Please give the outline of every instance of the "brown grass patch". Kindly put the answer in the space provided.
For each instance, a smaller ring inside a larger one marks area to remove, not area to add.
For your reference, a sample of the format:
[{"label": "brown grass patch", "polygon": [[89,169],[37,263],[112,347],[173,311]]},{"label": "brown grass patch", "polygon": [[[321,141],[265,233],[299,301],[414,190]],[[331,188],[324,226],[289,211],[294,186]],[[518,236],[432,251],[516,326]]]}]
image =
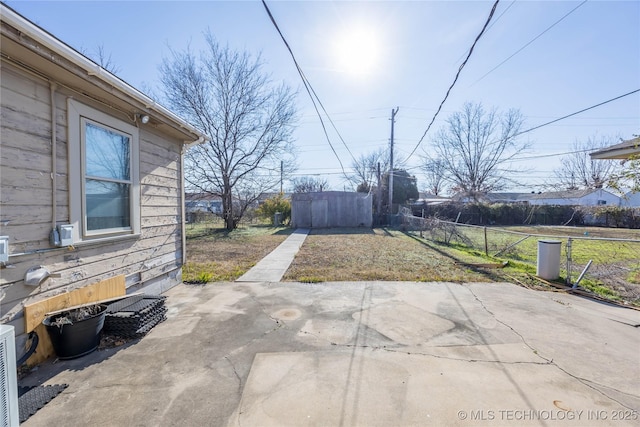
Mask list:
[{"label": "brown grass patch", "polygon": [[328,230],[313,230],[306,240],[283,279],[290,281],[315,282],[332,281],[447,281],[451,282],[482,281],[492,281],[484,274],[456,264],[460,259],[427,246],[399,231],[384,229],[330,229]]},{"label": "brown grass patch", "polygon": [[183,269],[183,281],[188,282],[203,283],[217,281],[233,281],[242,275],[284,241],[293,230],[281,228],[252,226],[252,227],[239,228],[230,232],[223,229],[210,229],[205,233],[198,233],[197,237],[188,237],[187,242],[187,262]]}]

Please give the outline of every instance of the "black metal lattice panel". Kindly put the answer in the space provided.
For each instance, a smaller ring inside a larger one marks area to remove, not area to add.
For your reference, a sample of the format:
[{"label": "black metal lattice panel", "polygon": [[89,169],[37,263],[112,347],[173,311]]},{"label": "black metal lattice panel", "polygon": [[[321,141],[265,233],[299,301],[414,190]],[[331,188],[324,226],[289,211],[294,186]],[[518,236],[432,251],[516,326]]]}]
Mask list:
[{"label": "black metal lattice panel", "polygon": [[31,416],[43,407],[60,393],[69,386],[66,384],[57,384],[55,385],[48,385],[32,387],[19,387],[19,396],[18,400],[19,412],[19,418],[20,424],[24,422]]},{"label": "black metal lattice panel", "polygon": [[167,309],[164,305],[166,297],[160,296],[144,296],[140,295],[131,297],[109,304],[107,309],[103,331],[107,334],[128,338],[137,338],[142,336],[149,332],[156,325],[166,319],[166,315]]}]

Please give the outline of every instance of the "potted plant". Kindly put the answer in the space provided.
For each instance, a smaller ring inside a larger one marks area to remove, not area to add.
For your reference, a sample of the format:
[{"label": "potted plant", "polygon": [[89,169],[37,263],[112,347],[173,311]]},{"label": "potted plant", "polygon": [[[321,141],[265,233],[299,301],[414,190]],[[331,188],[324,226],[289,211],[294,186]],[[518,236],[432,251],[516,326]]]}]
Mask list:
[{"label": "potted plant", "polygon": [[102,330],[104,324],[106,305],[96,304],[92,304],[49,314],[43,321],[48,333],[57,356],[61,359],[70,359],[82,356],[91,353],[98,347]]}]

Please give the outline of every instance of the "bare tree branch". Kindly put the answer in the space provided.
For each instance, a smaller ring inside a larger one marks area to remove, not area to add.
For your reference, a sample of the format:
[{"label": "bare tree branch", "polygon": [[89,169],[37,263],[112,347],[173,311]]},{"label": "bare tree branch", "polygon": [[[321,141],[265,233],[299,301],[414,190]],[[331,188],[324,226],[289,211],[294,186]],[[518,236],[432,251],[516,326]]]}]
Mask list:
[{"label": "bare tree branch", "polygon": [[561,168],[554,170],[555,178],[552,187],[571,190],[582,189],[595,189],[602,188],[619,169],[618,163],[614,160],[601,160],[591,159],[588,153],[618,143],[619,138],[615,137],[590,137],[585,143],[575,142],[573,146],[573,153],[563,157],[561,160]]},{"label": "bare tree branch", "polygon": [[323,178],[305,177],[301,177],[293,180],[293,192],[297,193],[320,192],[328,190],[329,186],[327,180]]},{"label": "bare tree branch", "polygon": [[390,159],[390,155],[389,150],[385,148],[380,149],[367,154],[363,154],[352,162],[352,167],[354,171],[350,178],[349,182],[361,189],[365,189],[368,191],[375,186],[377,186],[377,180],[378,162],[380,165],[380,169],[383,173],[389,169]]},{"label": "bare tree branch", "polygon": [[425,191],[436,196],[441,195],[445,189],[445,185],[447,181],[446,176],[447,172],[445,162],[439,158],[432,158],[428,155],[422,156],[422,163],[421,167],[425,181]]},{"label": "bare tree branch", "polygon": [[447,124],[436,135],[433,140],[433,149],[434,157],[442,160],[446,176],[454,190],[476,199],[482,194],[502,189],[517,182],[509,175],[516,170],[508,168],[509,161],[528,147],[527,143],[518,143],[515,138],[523,123],[522,115],[518,110],[512,109],[501,115],[496,110],[486,111],[481,104],[466,103],[461,111],[453,114],[446,120]]},{"label": "bare tree branch", "polygon": [[171,51],[171,57],[164,60],[160,67],[161,78],[165,98],[174,111],[191,122],[212,138],[208,143],[191,148],[185,157],[185,180],[192,189],[222,197],[223,215],[227,229],[235,228],[248,206],[256,200],[261,193],[272,190],[278,186],[281,179],[281,161],[288,174],[294,169],[295,157],[292,141],[293,128],[296,120],[295,93],[286,85],[275,85],[263,71],[260,57],[255,58],[245,52],[237,52],[219,44],[208,31],[204,36],[207,43],[206,50],[197,55],[189,49],[182,52]]}]

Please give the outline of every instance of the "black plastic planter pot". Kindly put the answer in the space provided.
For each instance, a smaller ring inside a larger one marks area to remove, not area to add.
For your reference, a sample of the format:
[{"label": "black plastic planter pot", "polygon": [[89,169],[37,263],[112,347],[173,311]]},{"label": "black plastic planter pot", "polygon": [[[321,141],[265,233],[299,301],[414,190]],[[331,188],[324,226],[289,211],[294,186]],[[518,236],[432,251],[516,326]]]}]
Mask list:
[{"label": "black plastic planter pot", "polygon": [[69,316],[68,312],[60,313],[46,318],[42,321],[47,330],[57,356],[61,359],[73,359],[90,353],[97,349],[104,323],[106,306],[100,304],[98,313],[85,317],[81,320],[77,320],[70,324],[57,324],[58,319]]}]

